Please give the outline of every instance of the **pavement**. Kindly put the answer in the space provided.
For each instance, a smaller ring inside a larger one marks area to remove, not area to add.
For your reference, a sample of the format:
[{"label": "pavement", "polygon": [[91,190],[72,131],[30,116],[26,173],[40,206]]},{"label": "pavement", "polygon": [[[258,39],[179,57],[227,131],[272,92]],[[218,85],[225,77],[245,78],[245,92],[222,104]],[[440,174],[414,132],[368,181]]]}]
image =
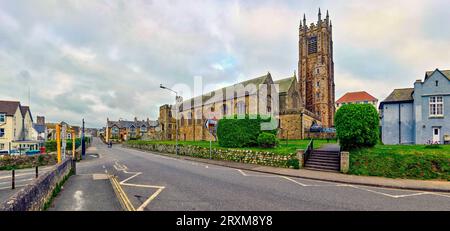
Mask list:
[{"label": "pavement", "polygon": [[[93,146],[88,149],[88,158],[77,164],[77,175],[70,177],[49,210],[58,211],[87,210],[98,211],[102,210],[115,211],[125,209],[135,211],[253,211],[328,211],[352,210],[361,211],[384,210],[435,210],[448,211],[450,207],[450,193],[445,193],[415,190],[393,189],[309,179],[288,175],[290,170],[305,173],[304,171],[288,169],[278,169],[277,173],[264,173],[259,170],[268,171],[263,166],[255,166],[251,169],[246,169],[244,165],[222,166],[220,162],[204,162],[208,160],[169,156],[125,148],[118,145],[109,148],[98,139],[94,139]],[[113,183],[106,180],[106,175],[115,175]]]},{"label": "pavement", "polygon": [[69,178],[62,187],[61,191],[54,199],[48,210],[51,211],[123,211],[122,207],[120,203],[117,199],[116,195],[113,189],[109,178],[109,174],[105,167],[105,164],[110,164],[110,159],[106,157],[104,158],[99,155],[96,148],[97,147],[93,146],[87,149],[85,159],[77,163],[76,174]]},{"label": "pavement", "polygon": [[[35,172],[35,168],[30,168],[24,169],[15,170],[15,189],[12,189],[12,170],[4,170],[0,171],[0,202],[4,201],[10,197],[15,193],[25,186],[32,182],[36,179]],[[38,175],[44,174],[46,172],[50,170],[54,166],[42,166],[38,168]]]}]

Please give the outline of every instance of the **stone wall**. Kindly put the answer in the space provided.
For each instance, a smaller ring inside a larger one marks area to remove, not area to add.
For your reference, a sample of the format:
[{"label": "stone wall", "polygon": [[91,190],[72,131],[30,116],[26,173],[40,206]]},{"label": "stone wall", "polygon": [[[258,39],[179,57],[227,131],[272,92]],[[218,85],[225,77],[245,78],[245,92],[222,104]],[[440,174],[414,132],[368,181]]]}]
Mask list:
[{"label": "stone wall", "polygon": [[14,169],[27,168],[37,166],[52,165],[56,164],[57,159],[56,154],[38,154],[36,155],[31,156],[21,155],[8,155],[0,156],[0,170],[5,169],[16,168]]},{"label": "stone wall", "polygon": [[[211,153],[211,158],[215,160],[223,160],[254,164],[277,167],[292,168],[299,168],[298,159],[296,153],[285,155],[281,155],[269,152],[248,150],[226,149],[221,149],[213,148]],[[134,148],[149,151],[176,154],[176,146],[172,144],[124,144],[125,147]],[[179,145],[179,155],[210,159],[210,149],[191,145]]]},{"label": "stone wall", "polygon": [[0,205],[0,211],[38,211],[43,210],[45,203],[51,199],[53,192],[57,185],[64,180],[64,178],[70,174],[72,167],[72,160],[68,158],[60,164],[55,166],[49,171],[45,173],[17,192],[12,196]]},{"label": "stone wall", "polygon": [[336,133],[315,132],[313,132],[305,131],[304,134],[305,134],[304,139],[336,139]]}]

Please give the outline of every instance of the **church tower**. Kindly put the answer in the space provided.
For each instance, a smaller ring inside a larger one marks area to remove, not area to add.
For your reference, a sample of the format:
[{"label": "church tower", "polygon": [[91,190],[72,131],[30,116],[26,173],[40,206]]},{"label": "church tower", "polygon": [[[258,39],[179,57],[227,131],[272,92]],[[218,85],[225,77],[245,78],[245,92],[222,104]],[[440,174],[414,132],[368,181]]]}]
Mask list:
[{"label": "church tower", "polygon": [[322,19],[320,8],[319,9],[317,24],[312,23],[308,26],[306,22],[306,15],[303,16],[303,22],[300,20],[299,35],[299,56],[298,71],[300,92],[306,109],[320,116],[324,127],[332,127],[334,123],[335,105],[334,107],[335,97],[334,70],[333,54],[332,25],[327,11],[325,19]]}]

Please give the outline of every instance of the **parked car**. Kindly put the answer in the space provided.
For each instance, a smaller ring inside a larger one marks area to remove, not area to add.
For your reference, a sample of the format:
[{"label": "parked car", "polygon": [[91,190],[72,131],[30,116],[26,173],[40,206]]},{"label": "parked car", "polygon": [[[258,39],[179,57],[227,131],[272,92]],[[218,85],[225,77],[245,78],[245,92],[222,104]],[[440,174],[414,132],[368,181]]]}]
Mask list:
[{"label": "parked car", "polygon": [[329,133],[335,133],[336,131],[336,129],[334,128],[324,128],[323,127],[322,132]]},{"label": "parked car", "polygon": [[321,125],[313,124],[310,128],[310,132],[322,132],[322,128],[323,129]]}]

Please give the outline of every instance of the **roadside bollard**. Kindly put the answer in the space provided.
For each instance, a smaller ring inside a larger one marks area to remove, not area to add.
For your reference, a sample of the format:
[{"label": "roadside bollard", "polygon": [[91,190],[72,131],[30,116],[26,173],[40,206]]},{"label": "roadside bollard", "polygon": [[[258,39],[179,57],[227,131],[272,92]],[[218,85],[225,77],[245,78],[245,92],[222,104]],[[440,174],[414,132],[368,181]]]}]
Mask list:
[{"label": "roadside bollard", "polygon": [[15,189],[15,171],[13,168],[12,173],[12,189]]},{"label": "roadside bollard", "polygon": [[35,177],[38,178],[38,166],[36,166],[35,169]]}]

